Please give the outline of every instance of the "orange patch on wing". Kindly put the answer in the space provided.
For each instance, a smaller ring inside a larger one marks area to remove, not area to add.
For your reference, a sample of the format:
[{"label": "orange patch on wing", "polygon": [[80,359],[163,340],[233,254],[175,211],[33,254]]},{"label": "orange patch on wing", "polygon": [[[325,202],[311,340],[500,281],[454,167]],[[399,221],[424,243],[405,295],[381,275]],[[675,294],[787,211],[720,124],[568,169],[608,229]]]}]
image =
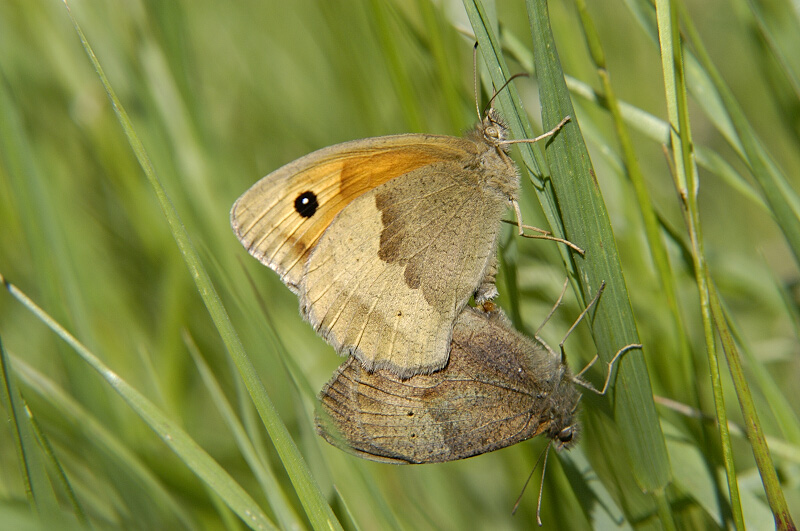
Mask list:
[{"label": "orange patch on wing", "polygon": [[[304,221],[301,226],[306,225],[306,231],[296,240],[306,249],[310,249],[316,242],[338,213],[359,196],[395,178],[425,166],[448,159],[444,157],[442,150],[432,150],[420,145],[415,145],[405,148],[395,148],[363,152],[353,152],[318,163],[306,171],[307,182],[321,183],[325,182],[338,183],[338,188],[331,186],[316,192],[321,206],[321,214]],[[459,157],[455,152],[452,159]],[[304,190],[297,190],[298,195]]]},{"label": "orange patch on wing", "polygon": [[[469,154],[464,142],[454,138],[419,135],[400,135],[352,142],[324,149],[306,156],[274,172],[260,181],[238,200],[234,213],[234,227],[238,237],[253,255],[280,274],[284,282],[291,286],[298,286],[302,278],[304,263],[322,235],[337,215],[358,197],[395,178],[437,162],[460,160]],[[313,193],[319,206],[312,217],[304,217],[297,212],[294,201],[305,192]],[[282,186],[276,186],[276,181],[282,182]]]},{"label": "orange patch on wing", "polygon": [[441,156],[441,152],[435,154],[421,146],[413,146],[413,147],[361,154],[343,159],[340,177],[340,191],[345,196],[354,194],[359,195],[365,191],[376,187],[394,178],[430,164],[444,160]]}]

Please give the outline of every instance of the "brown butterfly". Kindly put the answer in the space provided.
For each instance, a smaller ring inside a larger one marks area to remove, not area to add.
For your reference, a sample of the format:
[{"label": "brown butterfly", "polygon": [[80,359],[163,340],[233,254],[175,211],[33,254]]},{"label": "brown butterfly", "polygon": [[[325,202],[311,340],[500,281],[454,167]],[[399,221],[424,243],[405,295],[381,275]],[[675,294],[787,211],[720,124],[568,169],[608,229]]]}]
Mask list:
[{"label": "brown butterfly", "polygon": [[576,412],[580,396],[575,386],[576,380],[559,355],[542,342],[525,336],[510,327],[501,312],[484,313],[468,306],[460,314],[454,326],[449,363],[441,371],[404,380],[383,369],[370,373],[351,357],[342,364],[320,394],[322,409],[317,418],[318,433],[330,443],[344,450],[370,460],[395,463],[430,463],[456,460],[503,448],[544,433],[561,448],[568,448],[576,442],[579,429]]},{"label": "brown butterfly", "polygon": [[299,296],[302,316],[342,355],[354,355],[368,370],[385,369],[404,378],[441,369],[447,362],[454,321],[473,294],[478,303],[495,298],[496,248],[501,218],[509,206],[516,206],[520,178],[508,152],[508,129],[491,107],[480,124],[463,138],[420,134],[410,134],[362,139],[328,147],[305,156],[264,177],[238,199],[231,210],[231,223],[235,233],[249,253],[277,272],[284,283]]}]

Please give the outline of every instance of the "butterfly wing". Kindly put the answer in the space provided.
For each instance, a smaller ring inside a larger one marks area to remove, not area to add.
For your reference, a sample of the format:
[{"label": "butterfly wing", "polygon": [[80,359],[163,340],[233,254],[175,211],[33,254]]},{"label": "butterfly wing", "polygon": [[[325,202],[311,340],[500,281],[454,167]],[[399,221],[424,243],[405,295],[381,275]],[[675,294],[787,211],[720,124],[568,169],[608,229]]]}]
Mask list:
[{"label": "butterfly wing", "polygon": [[370,370],[386,368],[403,377],[437,370],[446,364],[454,320],[480,284],[494,254],[500,218],[507,205],[507,197],[487,188],[480,170],[480,147],[473,141],[452,137],[425,135],[401,135],[361,140],[333,146],[308,155],[262,179],[236,202],[231,215],[235,232],[249,252],[278,273],[286,284],[300,296],[303,316],[342,354],[354,354]]},{"label": "butterfly wing", "polygon": [[460,162],[440,161],[407,173],[365,193],[340,213],[322,237],[307,263],[300,308],[314,327],[343,354],[353,354],[370,370],[385,368],[402,377],[438,370],[446,364],[454,321],[480,283],[494,254],[500,218],[506,206],[505,199],[483,189],[478,172],[465,170]]},{"label": "butterfly wing", "polygon": [[282,167],[258,181],[237,200],[231,209],[231,224],[236,235],[248,252],[263,263],[277,272],[290,289],[297,294],[307,256],[334,218],[353,201],[367,191],[405,173],[437,161],[459,160],[468,141],[452,137],[425,135],[398,135],[352,141],[319,150]]},{"label": "butterfly wing", "polygon": [[[339,368],[320,394],[322,410],[317,419],[318,432],[331,444],[367,459],[395,463],[426,463],[456,460],[503,448],[528,439],[548,429],[551,422],[546,402],[541,397],[550,393],[561,372],[560,360],[543,346],[479,312],[466,307],[456,323],[448,367],[436,373],[402,380],[384,371],[369,373],[351,357]],[[578,399],[577,393],[571,386],[565,392],[570,403],[565,406],[572,412]]]}]

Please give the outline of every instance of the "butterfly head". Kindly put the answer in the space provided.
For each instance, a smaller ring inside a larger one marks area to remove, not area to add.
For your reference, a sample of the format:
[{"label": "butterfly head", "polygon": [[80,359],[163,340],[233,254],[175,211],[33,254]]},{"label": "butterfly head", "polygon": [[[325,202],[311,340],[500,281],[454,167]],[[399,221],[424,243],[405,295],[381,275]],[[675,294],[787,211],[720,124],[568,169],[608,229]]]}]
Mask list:
[{"label": "butterfly head", "polygon": [[499,145],[508,139],[508,126],[500,116],[497,110],[490,106],[483,119],[480,127],[484,140],[491,145]]},{"label": "butterfly head", "polygon": [[578,421],[578,408],[580,395],[572,383],[571,375],[568,370],[564,370],[559,386],[550,394],[550,423],[547,429],[547,436],[555,443],[557,450],[568,449],[577,443],[580,433],[580,425]]},{"label": "butterfly head", "polygon": [[557,450],[568,449],[577,443],[580,433],[580,425],[576,422],[561,429],[552,440],[554,441]]}]

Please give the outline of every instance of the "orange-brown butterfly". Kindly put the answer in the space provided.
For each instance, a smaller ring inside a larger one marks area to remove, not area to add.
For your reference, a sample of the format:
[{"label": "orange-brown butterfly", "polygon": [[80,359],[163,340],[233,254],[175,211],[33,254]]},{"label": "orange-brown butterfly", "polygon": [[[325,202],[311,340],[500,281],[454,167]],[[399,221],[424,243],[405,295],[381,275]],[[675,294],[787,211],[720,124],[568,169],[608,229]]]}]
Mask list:
[{"label": "orange-brown butterfly", "polygon": [[509,206],[516,206],[519,179],[515,165],[508,155],[508,129],[491,107],[479,125],[463,138],[421,134],[410,134],[362,139],[327,147],[296,160],[261,179],[238,199],[231,210],[232,229],[249,253],[277,272],[284,283],[299,296],[301,314],[341,355],[354,355],[368,370],[385,369],[403,378],[433,372],[447,364],[454,322],[472,295],[479,304],[497,295],[495,284],[497,239],[502,216]]}]

